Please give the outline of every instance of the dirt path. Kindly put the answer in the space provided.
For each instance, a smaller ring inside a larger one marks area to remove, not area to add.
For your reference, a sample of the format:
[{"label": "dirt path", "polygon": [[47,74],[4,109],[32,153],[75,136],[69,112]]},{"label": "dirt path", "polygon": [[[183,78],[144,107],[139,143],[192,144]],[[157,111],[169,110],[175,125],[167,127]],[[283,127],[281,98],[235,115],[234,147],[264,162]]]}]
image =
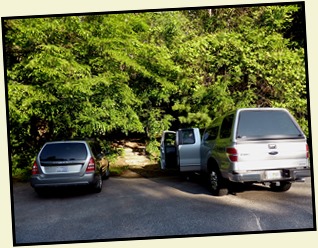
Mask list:
[{"label": "dirt path", "polygon": [[145,151],[145,146],[143,143],[136,141],[120,141],[117,145],[124,150],[123,155],[118,158],[113,164],[114,166],[121,167],[125,168],[119,177],[132,178],[136,178],[140,177],[149,178],[161,177],[170,176],[175,176],[177,172],[173,171],[165,171],[161,170],[159,163],[154,161],[150,160]]},{"label": "dirt path", "polygon": [[160,169],[156,163],[150,160],[146,154],[145,149],[145,145],[139,142],[131,141],[127,141],[125,142],[120,142],[123,143],[119,146],[123,148],[123,151],[124,149],[123,155],[118,158],[114,163],[115,166],[129,167],[130,168],[126,170],[119,176],[124,177],[130,177],[134,178],[138,177],[142,177],[144,176],[151,171],[157,171]]},{"label": "dirt path", "polygon": [[152,164],[152,161],[146,156],[145,147],[144,145],[136,142],[127,142],[126,144],[125,142],[124,153],[124,162],[132,167],[142,167],[149,164]]}]

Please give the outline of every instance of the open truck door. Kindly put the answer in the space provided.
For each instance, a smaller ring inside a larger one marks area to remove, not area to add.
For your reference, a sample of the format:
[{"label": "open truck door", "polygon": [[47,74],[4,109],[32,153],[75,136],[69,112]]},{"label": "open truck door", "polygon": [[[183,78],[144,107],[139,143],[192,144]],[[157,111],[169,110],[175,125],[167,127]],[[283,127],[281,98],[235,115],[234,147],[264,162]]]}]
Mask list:
[{"label": "open truck door", "polygon": [[177,153],[176,136],[176,132],[172,131],[164,131],[162,135],[160,147],[160,156],[161,168],[162,170],[169,169],[177,168],[178,167],[177,158]]},{"label": "open truck door", "polygon": [[185,129],[180,129],[176,132],[172,131],[164,131],[162,136],[160,148],[161,158],[161,169],[176,169],[182,172],[200,171],[200,149],[201,141],[200,132],[198,128],[189,128]]},{"label": "open truck door", "polygon": [[200,130],[197,128],[188,128],[186,129],[179,129],[177,133],[177,141],[176,139],[177,147],[177,159],[180,169],[181,172],[187,172],[200,171],[201,165],[200,149],[201,147],[201,139]]}]

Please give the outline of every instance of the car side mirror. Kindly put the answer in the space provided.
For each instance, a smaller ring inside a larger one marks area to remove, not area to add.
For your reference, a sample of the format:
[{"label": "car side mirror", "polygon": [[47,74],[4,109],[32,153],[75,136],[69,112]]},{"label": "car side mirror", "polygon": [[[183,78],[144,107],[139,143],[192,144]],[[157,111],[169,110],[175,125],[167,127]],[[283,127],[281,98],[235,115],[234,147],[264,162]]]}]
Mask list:
[{"label": "car side mirror", "polygon": [[101,153],[100,153],[95,157],[99,160],[100,160],[105,156]]},{"label": "car side mirror", "polygon": [[110,153],[109,151],[105,149],[106,150],[103,150],[102,154],[107,155],[111,154]]}]

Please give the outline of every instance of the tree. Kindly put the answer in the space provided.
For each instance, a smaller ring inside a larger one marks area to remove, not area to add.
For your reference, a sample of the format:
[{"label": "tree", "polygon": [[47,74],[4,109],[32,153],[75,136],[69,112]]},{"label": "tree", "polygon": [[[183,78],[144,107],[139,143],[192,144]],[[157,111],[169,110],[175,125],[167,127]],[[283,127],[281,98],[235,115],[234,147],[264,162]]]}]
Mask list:
[{"label": "tree", "polygon": [[30,165],[40,147],[46,140],[91,138],[103,141],[109,135],[137,133],[147,138],[147,150],[158,154],[158,138],[165,129],[193,125],[205,128],[214,118],[236,107],[269,106],[287,107],[297,118],[304,130],[308,133],[305,67],[302,35],[296,31],[302,20],[303,10],[297,5],[275,5],[240,8],[223,8],[157,12],[36,18],[8,19],[4,21],[4,33],[8,90],[10,141],[13,172],[19,173]]},{"label": "tree", "polygon": [[308,133],[307,120],[307,109],[304,48],[290,48],[290,41],[284,37],[284,31],[291,21],[291,16],[297,10],[297,6],[272,6],[262,7],[212,10],[211,20],[204,11],[192,12],[190,18],[196,18],[195,14],[197,13],[199,18],[203,18],[203,29],[210,33],[198,36],[188,42],[183,43],[180,49],[179,59],[190,75],[187,79],[198,82],[187,95],[174,105],[174,109],[180,112],[180,121],[185,124],[205,127],[215,118],[234,108],[258,106],[281,107],[288,108],[298,119],[306,133]]}]

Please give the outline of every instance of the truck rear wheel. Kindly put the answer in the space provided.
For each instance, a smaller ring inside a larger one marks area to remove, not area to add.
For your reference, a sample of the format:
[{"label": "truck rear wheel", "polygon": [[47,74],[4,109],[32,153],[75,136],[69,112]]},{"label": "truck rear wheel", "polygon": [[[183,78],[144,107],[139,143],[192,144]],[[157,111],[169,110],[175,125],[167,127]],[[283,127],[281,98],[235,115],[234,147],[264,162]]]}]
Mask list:
[{"label": "truck rear wheel", "polygon": [[207,186],[210,192],[215,196],[222,196],[228,194],[228,189],[225,180],[222,176],[218,169],[217,169],[214,167],[212,167],[208,173],[207,178]]},{"label": "truck rear wheel", "polygon": [[285,181],[278,183],[280,184],[272,183],[270,185],[270,189],[271,187],[272,191],[279,192],[284,192],[288,191],[291,187],[291,182],[283,182]]}]

